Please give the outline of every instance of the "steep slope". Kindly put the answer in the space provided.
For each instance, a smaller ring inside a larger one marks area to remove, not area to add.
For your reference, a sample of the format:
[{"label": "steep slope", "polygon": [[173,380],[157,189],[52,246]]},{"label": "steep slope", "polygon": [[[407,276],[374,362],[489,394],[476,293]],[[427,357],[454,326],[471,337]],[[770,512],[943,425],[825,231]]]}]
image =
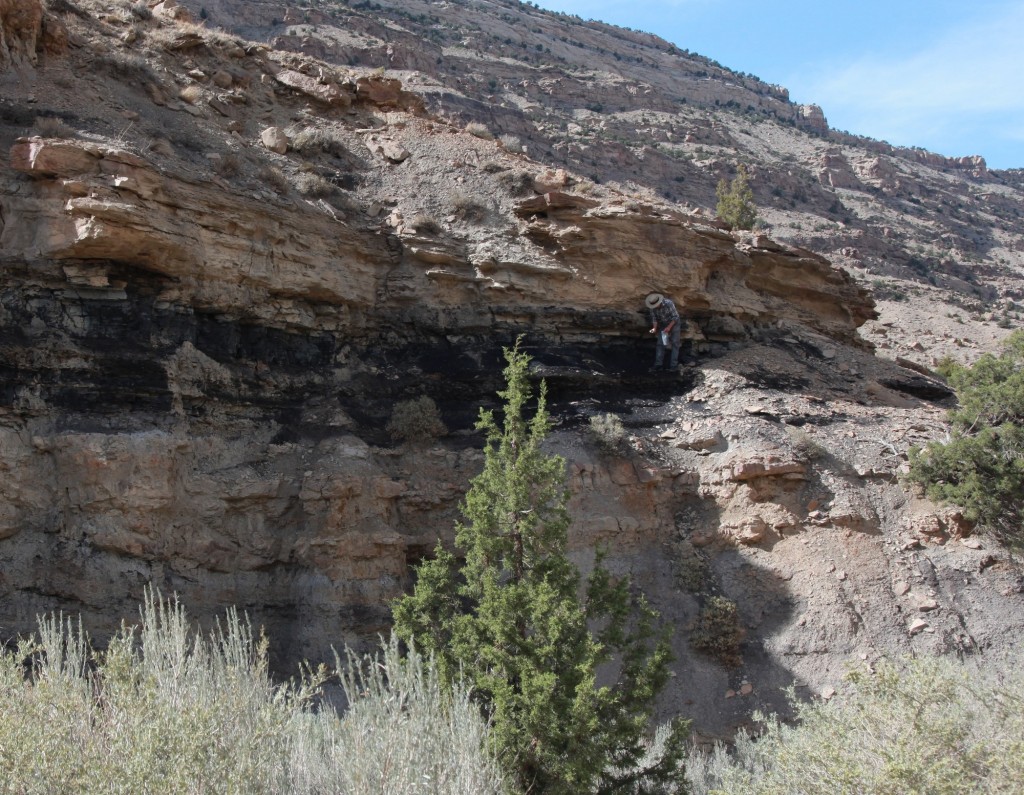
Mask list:
[{"label": "steep slope", "polygon": [[[371,644],[388,623],[388,601],[408,585],[409,565],[450,534],[460,496],[481,460],[472,426],[478,405],[494,405],[501,348],[523,333],[562,423],[551,444],[570,461],[576,555],[585,567],[596,544],[609,546],[611,566],[632,575],[676,628],[677,678],[663,709],[695,716],[705,733],[727,733],[758,707],[782,708],[781,687],[792,682],[826,695],[847,662],[896,653],[977,651],[1009,645],[1021,627],[1019,566],[956,518],[906,494],[897,480],[908,447],[939,435],[947,387],[929,375],[877,356],[858,331],[876,315],[867,290],[819,255],[761,234],[733,233],[705,212],[673,203],[651,185],[598,183],[548,160],[531,138],[527,150],[449,117],[459,81],[400,23],[335,7],[390,31],[392,51],[426,59],[416,74],[331,64],[300,52],[321,39],[301,35],[291,52],[187,22],[182,6],[18,0],[3,12],[4,71],[0,76],[0,218],[2,394],[0,405],[0,588],[4,636],[27,630],[42,609],[80,610],[101,637],[132,611],[147,581],[178,592],[194,613],[209,618],[227,603],[238,604],[269,629],[278,665],[323,658],[333,643]],[[686,314],[687,364],[677,379],[646,374],[652,350],[641,302],[652,288],[669,292]],[[437,402],[450,433],[430,443],[397,445],[384,430],[396,402],[425,395]],[[716,595],[735,601],[743,637],[733,661],[702,653],[702,614]],[[299,11],[257,4],[205,6],[206,17],[235,12],[238,29],[253,35]],[[477,12],[536,15],[517,6],[448,4],[442,22],[476,36]],[[610,446],[597,444],[587,421],[608,412],[622,417],[626,431]],[[358,43],[349,59],[391,57],[353,22],[337,28]],[[591,49],[630,34],[598,26],[579,26]],[[778,115],[799,114],[776,89],[761,98]]]}]

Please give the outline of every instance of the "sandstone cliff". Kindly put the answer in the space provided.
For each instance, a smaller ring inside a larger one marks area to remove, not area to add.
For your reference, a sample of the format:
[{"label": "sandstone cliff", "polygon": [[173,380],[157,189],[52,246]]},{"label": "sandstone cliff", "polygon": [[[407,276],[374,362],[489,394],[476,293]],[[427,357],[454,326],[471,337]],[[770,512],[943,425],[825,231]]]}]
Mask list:
[{"label": "sandstone cliff", "polygon": [[[0,627],[5,637],[27,629],[43,609],[80,610],[100,637],[133,611],[146,582],[177,593],[204,619],[235,603],[268,628],[279,665],[323,658],[331,645],[372,643],[388,622],[388,601],[408,586],[409,565],[450,535],[460,497],[481,460],[472,426],[478,405],[494,405],[501,346],[522,334],[551,390],[560,427],[551,444],[569,460],[576,554],[584,567],[597,543],[609,546],[614,568],[632,575],[676,628],[677,679],[663,709],[698,716],[703,731],[724,734],[758,706],[780,708],[786,683],[825,693],[849,661],[914,651],[978,651],[1007,644],[1021,624],[1019,569],[952,515],[911,498],[897,480],[908,447],[939,435],[947,387],[930,376],[878,357],[858,330],[877,316],[866,288],[820,255],[762,234],[734,233],[707,213],[625,185],[603,185],[445,116],[426,88],[438,75],[413,38],[381,43],[351,28],[352,52],[420,53],[422,73],[396,75],[314,59],[312,39],[290,53],[190,23],[182,6],[18,1],[0,16],[7,54],[0,95],[0,237],[3,400],[0,404]],[[650,376],[643,298],[651,289],[670,292],[687,318],[687,366],[679,379]],[[739,667],[727,668],[693,648],[699,609],[716,593],[736,601],[745,634]],[[396,402],[426,394],[438,403],[450,433],[432,445],[395,445],[383,429]],[[227,3],[203,6],[208,15],[230,14],[249,35],[320,12]],[[612,452],[594,442],[587,420],[605,412],[623,417],[626,435]],[[651,46],[652,38],[594,26],[585,34]],[[795,113],[782,92],[765,88],[764,106]],[[452,4],[444,20],[457,28],[470,7]],[[883,165],[863,169],[864,179],[890,179]],[[843,159],[832,155],[821,167],[844,175]]]}]

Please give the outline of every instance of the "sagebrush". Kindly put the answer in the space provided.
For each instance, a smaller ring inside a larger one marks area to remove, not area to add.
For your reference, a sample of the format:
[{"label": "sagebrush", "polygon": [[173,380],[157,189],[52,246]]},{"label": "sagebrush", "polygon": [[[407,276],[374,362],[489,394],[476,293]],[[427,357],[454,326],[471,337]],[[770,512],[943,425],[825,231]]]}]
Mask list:
[{"label": "sagebrush", "polygon": [[793,702],[796,720],[791,726],[770,717],[755,715],[764,732],[757,740],[741,733],[731,754],[722,747],[692,753],[687,767],[692,795],[851,795],[855,793],[918,793],[922,795],[983,795],[1024,792],[1024,673],[1014,659],[986,660],[984,666],[949,658],[924,657],[909,662],[879,663],[875,672],[860,670],[848,675],[846,684],[831,701]]},{"label": "sagebrush", "polygon": [[442,419],[436,403],[426,394],[417,398],[396,403],[386,429],[392,439],[399,441],[427,441],[447,435],[448,430]]},{"label": "sagebrush", "polygon": [[490,140],[494,137],[486,125],[478,122],[471,122],[466,125],[465,130],[468,133],[478,138],[486,140]]},{"label": "sagebrush", "polygon": [[[312,670],[297,681],[274,683],[268,671],[266,639],[255,637],[247,623],[231,610],[208,636],[194,629],[179,603],[148,596],[137,627],[125,623],[104,652],[94,651],[80,625],[61,617],[41,618],[38,634],[0,653],[0,794],[15,795],[60,793],[176,795],[242,793],[246,795],[356,793],[503,793],[500,771],[484,749],[486,726],[464,688],[456,682],[451,691],[442,687],[433,666],[413,650],[403,660],[394,641],[373,658],[336,661],[336,671]],[[316,698],[321,684],[338,676],[349,706],[344,716]]]},{"label": "sagebrush", "polygon": [[595,440],[604,448],[611,451],[618,450],[626,439],[626,430],[619,416],[611,413],[592,415],[589,419],[590,431]]}]

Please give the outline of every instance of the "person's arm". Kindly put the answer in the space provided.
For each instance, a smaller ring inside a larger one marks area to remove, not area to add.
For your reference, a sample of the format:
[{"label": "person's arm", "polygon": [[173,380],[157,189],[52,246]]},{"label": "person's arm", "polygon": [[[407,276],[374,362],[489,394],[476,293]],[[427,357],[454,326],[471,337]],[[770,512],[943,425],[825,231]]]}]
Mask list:
[{"label": "person's arm", "polygon": [[653,334],[657,332],[657,319],[654,311],[652,309],[649,314],[652,324],[650,331]]}]

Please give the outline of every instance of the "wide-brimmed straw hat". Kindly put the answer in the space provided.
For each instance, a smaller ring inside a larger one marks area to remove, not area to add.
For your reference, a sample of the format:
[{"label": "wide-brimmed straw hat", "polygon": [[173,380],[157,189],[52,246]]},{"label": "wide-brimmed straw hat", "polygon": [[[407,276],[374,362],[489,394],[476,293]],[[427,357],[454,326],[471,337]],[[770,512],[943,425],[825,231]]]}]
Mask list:
[{"label": "wide-brimmed straw hat", "polygon": [[657,308],[664,300],[662,295],[658,293],[652,293],[646,297],[645,301],[647,308],[652,309]]}]

